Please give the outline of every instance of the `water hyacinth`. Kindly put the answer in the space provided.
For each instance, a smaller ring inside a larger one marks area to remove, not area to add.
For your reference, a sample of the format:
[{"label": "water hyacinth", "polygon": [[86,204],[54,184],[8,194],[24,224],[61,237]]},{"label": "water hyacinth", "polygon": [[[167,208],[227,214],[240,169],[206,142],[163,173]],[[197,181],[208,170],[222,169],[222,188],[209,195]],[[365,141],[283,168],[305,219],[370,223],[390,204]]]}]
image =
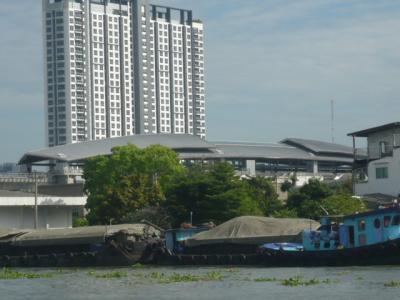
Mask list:
[{"label": "water hyacinth", "polygon": [[17,271],[7,268],[3,268],[1,272],[0,273],[0,280],[6,280],[25,279],[30,279],[49,278],[53,276],[51,274],[29,273],[25,273]]}]

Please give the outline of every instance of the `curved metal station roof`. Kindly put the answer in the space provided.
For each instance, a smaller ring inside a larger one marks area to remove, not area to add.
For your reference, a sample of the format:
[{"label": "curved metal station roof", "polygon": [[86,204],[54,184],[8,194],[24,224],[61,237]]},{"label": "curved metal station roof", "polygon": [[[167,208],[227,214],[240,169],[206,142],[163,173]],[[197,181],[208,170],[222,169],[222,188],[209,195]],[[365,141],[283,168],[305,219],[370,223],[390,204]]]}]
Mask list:
[{"label": "curved metal station roof", "polygon": [[322,155],[331,154],[338,155],[353,156],[353,148],[348,146],[320,141],[313,140],[307,139],[292,138],[288,138],[281,141],[283,143],[309,151],[317,155]]},{"label": "curved metal station roof", "polygon": [[347,163],[353,163],[353,153],[352,148],[340,145],[310,140],[298,139],[286,139],[279,143],[218,142],[208,142],[196,136],[184,134],[180,135],[174,134],[156,134],[152,135],[136,135],[132,136],[106,139],[59,146],[28,152],[21,158],[19,164],[29,164],[42,161],[55,160],[63,162],[81,162],[88,158],[100,155],[110,155],[112,148],[129,144],[134,144],[140,148],[144,148],[155,144],[159,144],[171,148],[179,153],[180,159],[220,159],[224,158],[241,159],[289,160],[332,161]]},{"label": "curved metal station roof", "polygon": [[130,144],[135,145],[140,148],[145,148],[149,146],[157,144],[168,147],[179,152],[185,152],[190,151],[195,152],[202,151],[207,152],[211,151],[215,146],[195,136],[183,134],[182,135],[172,134],[155,134],[151,135],[136,135],[83,142],[52,147],[28,152],[20,159],[19,164],[25,164],[49,160],[54,160],[66,162],[78,162],[99,155],[110,155],[113,148]]}]

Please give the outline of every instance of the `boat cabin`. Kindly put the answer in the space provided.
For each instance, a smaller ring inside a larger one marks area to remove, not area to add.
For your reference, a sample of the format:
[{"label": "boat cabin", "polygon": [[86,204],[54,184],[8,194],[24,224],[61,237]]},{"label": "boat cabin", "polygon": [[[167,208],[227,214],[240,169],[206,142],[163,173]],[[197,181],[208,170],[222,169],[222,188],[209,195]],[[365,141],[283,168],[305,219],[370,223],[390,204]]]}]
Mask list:
[{"label": "boat cabin", "polygon": [[346,248],[366,246],[381,243],[400,238],[400,207],[398,206],[388,208],[347,216],[343,219],[343,225],[341,225],[339,234],[340,238],[340,244]]},{"label": "boat cabin", "polygon": [[317,231],[303,231],[303,245],[305,251],[314,251],[333,250],[345,248],[353,248],[373,245],[382,243],[400,238],[400,206],[395,206],[343,217],[343,222],[339,225],[332,223],[329,217],[323,217],[321,221],[321,228]]},{"label": "boat cabin", "polygon": [[193,227],[191,228],[183,228],[167,230],[165,233],[165,239],[166,247],[169,251],[177,253],[181,253],[183,251],[184,247],[184,242],[188,239],[200,232],[208,230],[210,228],[204,227]]}]

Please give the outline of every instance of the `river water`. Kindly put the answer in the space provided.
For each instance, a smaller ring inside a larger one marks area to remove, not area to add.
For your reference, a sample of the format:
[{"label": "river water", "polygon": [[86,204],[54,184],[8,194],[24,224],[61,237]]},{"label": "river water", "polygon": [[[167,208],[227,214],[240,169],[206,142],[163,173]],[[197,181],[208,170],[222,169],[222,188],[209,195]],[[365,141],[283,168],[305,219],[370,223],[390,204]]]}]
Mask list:
[{"label": "river water", "polygon": [[[17,271],[44,275],[50,277],[34,279],[0,279],[0,300],[33,299],[47,300],[78,299],[186,299],[194,300],[199,299],[321,299],[380,299],[400,299],[400,267],[378,267],[326,268],[241,268],[201,267],[153,267],[98,269],[17,269]],[[285,285],[284,279],[295,278],[299,284]],[[398,287],[391,287],[385,286],[391,281],[399,282]],[[189,278],[194,278],[192,282],[188,282]],[[301,285],[306,283],[310,285]]]}]

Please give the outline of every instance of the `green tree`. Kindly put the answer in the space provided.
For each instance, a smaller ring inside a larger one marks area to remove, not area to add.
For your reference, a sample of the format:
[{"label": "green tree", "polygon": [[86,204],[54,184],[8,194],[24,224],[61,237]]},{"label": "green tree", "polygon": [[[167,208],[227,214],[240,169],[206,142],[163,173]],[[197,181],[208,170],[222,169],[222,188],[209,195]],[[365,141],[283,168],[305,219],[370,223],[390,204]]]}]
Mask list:
[{"label": "green tree", "polygon": [[159,145],[151,146],[145,149],[140,149],[132,144],[126,146],[113,148],[111,156],[100,156],[90,159],[86,162],[84,167],[85,191],[88,196],[87,207],[89,210],[88,219],[90,224],[121,223],[131,213],[139,209],[146,207],[158,207],[165,199],[164,189],[169,183],[174,173],[182,172],[182,167],[179,163],[178,155],[172,150]]},{"label": "green tree", "polygon": [[348,195],[352,195],[353,193],[353,183],[351,178],[348,179],[344,181],[341,181],[333,185],[332,188],[333,189],[335,193]]},{"label": "green tree", "polygon": [[195,165],[188,168],[185,173],[176,176],[167,193],[167,200],[165,203],[175,220],[176,225],[188,220],[191,212],[193,212],[194,223],[199,223],[209,221],[220,223],[241,215],[262,215],[262,211],[258,203],[254,199],[247,182],[241,180],[235,175],[233,167],[229,164],[224,162],[210,165]]},{"label": "green tree", "polygon": [[283,208],[274,212],[272,216],[276,218],[298,218],[298,215],[296,210],[294,209],[288,209],[287,207],[283,207]]},{"label": "green tree", "polygon": [[290,193],[287,201],[287,208],[290,210],[296,210],[298,217],[317,219],[324,213],[321,207],[322,203],[322,200],[332,195],[333,193],[332,189],[326,184],[318,180],[312,179],[298,190]]},{"label": "green tree", "polygon": [[315,219],[319,219],[321,215],[325,215],[325,210],[331,215],[346,215],[355,213],[357,211],[364,211],[366,206],[358,199],[352,197],[350,188],[351,186],[351,182],[347,182],[330,186],[322,182],[315,180],[310,180],[308,183],[295,192],[290,193],[287,203],[287,209],[291,211],[295,211],[299,217]]},{"label": "green tree", "polygon": [[345,194],[336,194],[327,198],[322,201],[322,206],[328,211],[330,215],[346,215],[353,214],[359,212],[365,211],[365,206],[363,202],[359,199],[350,196]]},{"label": "green tree", "polygon": [[123,220],[124,223],[136,223],[141,222],[144,220],[156,225],[164,229],[171,229],[172,225],[172,219],[166,210],[162,207],[146,207],[127,214],[127,215]]},{"label": "green tree", "polygon": [[74,229],[76,227],[82,227],[89,226],[89,224],[88,220],[84,217],[77,217],[73,219],[73,225]]},{"label": "green tree", "polygon": [[292,182],[291,182],[287,180],[285,180],[282,184],[280,188],[282,192],[288,192],[291,188],[292,190],[293,186]]},{"label": "green tree", "polygon": [[249,187],[250,194],[261,210],[265,216],[270,216],[283,208],[283,203],[278,199],[278,195],[275,189],[273,182],[269,179],[259,176],[253,177],[246,181]]}]

